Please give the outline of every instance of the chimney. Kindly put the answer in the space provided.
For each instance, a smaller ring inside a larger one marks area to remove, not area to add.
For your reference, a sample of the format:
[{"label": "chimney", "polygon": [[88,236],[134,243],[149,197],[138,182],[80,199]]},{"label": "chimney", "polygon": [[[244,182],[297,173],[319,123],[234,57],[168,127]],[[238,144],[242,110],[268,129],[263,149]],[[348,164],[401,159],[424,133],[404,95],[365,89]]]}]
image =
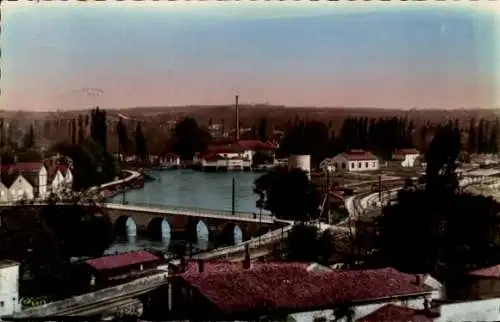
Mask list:
[{"label": "chimney", "polygon": [[237,144],[239,141],[240,132],[239,119],[239,111],[238,100],[238,96],[236,96],[236,106],[235,104],[236,113],[235,118],[236,116],[236,127],[235,131],[236,131],[235,137]]},{"label": "chimney", "polygon": [[415,277],[415,284],[419,286],[420,286],[422,281],[421,282],[421,278],[420,274],[416,274]]},{"label": "chimney", "polygon": [[199,259],[198,262],[198,269],[199,273],[203,273],[204,271],[204,261],[203,259]]},{"label": "chimney", "polygon": [[245,247],[245,251],[243,263],[243,268],[245,269],[249,269],[251,266],[251,261],[250,257],[249,244],[246,244]]}]

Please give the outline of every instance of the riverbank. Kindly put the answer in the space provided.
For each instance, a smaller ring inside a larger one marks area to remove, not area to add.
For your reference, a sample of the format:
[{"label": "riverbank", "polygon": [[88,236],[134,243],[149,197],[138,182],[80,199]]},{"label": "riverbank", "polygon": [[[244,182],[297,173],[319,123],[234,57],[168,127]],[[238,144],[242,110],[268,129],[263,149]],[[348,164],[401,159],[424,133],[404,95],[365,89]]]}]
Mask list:
[{"label": "riverbank", "polygon": [[138,189],[142,189],[146,182],[154,180],[152,177],[142,172],[137,171],[133,170],[123,170],[122,173],[127,173],[128,175],[122,179],[120,179],[104,184],[99,187],[98,186],[100,198],[106,199],[110,198],[125,192],[129,190]]}]

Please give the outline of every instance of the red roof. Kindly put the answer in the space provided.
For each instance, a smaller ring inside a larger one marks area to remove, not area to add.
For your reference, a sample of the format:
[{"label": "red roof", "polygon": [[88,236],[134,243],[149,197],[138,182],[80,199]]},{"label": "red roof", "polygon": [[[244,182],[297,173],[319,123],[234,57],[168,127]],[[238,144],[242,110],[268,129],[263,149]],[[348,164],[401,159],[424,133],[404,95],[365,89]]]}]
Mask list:
[{"label": "red roof", "polygon": [[349,150],[346,152],[341,154],[342,156],[348,160],[356,161],[373,160],[377,160],[377,157],[370,152],[359,149],[351,149],[353,150]]},{"label": "red roof", "polygon": [[434,321],[431,317],[427,315],[421,310],[415,310],[410,308],[404,307],[389,304],[382,307],[370,314],[356,321],[361,322],[379,322],[383,321],[400,322],[421,322]]},{"label": "red roof", "polygon": [[500,265],[496,265],[494,266],[488,267],[480,269],[478,269],[468,273],[468,275],[473,276],[482,277],[499,278],[500,276]]},{"label": "red roof", "polygon": [[309,272],[303,266],[295,265],[268,264],[263,263],[259,265],[254,265],[254,268],[245,270],[192,273],[183,275],[184,280],[200,291],[203,295],[223,312],[230,313],[241,313],[253,311],[264,306],[270,309],[281,309],[298,311],[332,306],[339,303],[368,301],[388,297],[402,297],[414,295],[428,294],[433,291],[425,285],[416,285],[414,275],[405,274],[391,268],[368,270]]},{"label": "red roof", "polygon": [[[204,273],[215,273],[232,272],[236,270],[244,270],[243,266],[241,262],[230,261],[220,260],[213,260],[209,261],[204,261]],[[264,263],[258,262],[254,262],[250,269],[260,268],[264,265],[270,267],[274,266],[285,267],[297,267],[306,270],[312,263],[303,262],[297,263],[293,262],[283,263],[284,262],[274,263],[270,262]],[[187,261],[187,266],[184,275],[191,274],[195,275],[199,274],[199,261]]]},{"label": "red roof", "polygon": [[11,171],[14,172],[27,172],[38,173],[40,170],[43,164],[41,163],[34,162],[30,163],[21,163],[9,164],[1,165],[1,171],[3,172],[7,172]]},{"label": "red roof", "polygon": [[411,148],[413,149],[400,149],[395,151],[394,154],[395,155],[402,155],[402,156],[406,155],[410,155],[415,154],[420,155],[420,152],[418,150]]},{"label": "red roof", "polygon": [[148,263],[154,261],[162,259],[152,253],[145,251],[136,251],[134,252],[124,253],[120,254],[91,259],[84,262],[97,270],[108,270],[113,269],[120,268],[132,265]]},{"label": "red roof", "polygon": [[244,151],[244,149],[242,146],[235,144],[224,144],[220,145],[209,145],[206,150],[203,154],[215,153],[219,154],[228,153],[240,153]]}]

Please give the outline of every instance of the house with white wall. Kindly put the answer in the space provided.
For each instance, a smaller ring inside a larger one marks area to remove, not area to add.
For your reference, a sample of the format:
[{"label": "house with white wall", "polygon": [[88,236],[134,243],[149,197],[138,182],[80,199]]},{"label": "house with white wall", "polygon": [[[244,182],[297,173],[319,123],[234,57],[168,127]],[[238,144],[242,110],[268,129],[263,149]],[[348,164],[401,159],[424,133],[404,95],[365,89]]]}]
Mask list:
[{"label": "house with white wall", "polygon": [[421,154],[418,150],[411,148],[413,149],[401,149],[395,150],[392,156],[392,161],[398,164],[399,166],[404,167],[414,167],[418,165],[418,161]]},{"label": "house with white wall", "polygon": [[379,159],[375,155],[370,152],[359,149],[353,149],[339,154],[332,158],[332,162],[335,166],[336,171],[345,172],[355,172],[370,171],[374,171],[379,169]]},{"label": "house with white wall", "polygon": [[262,152],[272,154],[274,157],[274,151],[276,148],[271,142],[263,142],[256,140],[242,140],[236,143],[224,144],[214,144],[210,145],[202,152],[196,153],[193,160],[194,164],[203,169],[208,168],[213,168],[230,169],[235,168],[239,169],[248,168],[252,165],[254,155],[258,152]]},{"label": "house with white wall", "polygon": [[9,316],[16,312],[20,311],[21,307],[19,299],[19,275],[20,263],[8,260],[1,260],[0,263],[0,317],[5,316]]},{"label": "house with white wall", "polygon": [[0,165],[0,201],[5,202],[13,202],[21,200],[25,200],[44,199],[48,197],[50,193],[59,193],[63,190],[72,187],[73,181],[73,176],[70,169],[67,165],[51,163],[19,163]]}]

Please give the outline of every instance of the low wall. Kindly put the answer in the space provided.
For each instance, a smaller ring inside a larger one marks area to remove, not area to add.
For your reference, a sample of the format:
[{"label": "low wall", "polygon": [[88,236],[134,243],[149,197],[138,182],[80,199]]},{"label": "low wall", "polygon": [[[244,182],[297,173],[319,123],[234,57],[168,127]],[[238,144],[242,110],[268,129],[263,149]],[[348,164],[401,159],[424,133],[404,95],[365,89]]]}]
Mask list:
[{"label": "low wall", "polygon": [[76,296],[63,300],[50,303],[40,306],[28,309],[18,313],[15,313],[13,317],[17,318],[40,317],[60,315],[64,315],[76,310],[84,309],[88,306],[94,308],[100,304],[105,303],[125,297],[138,292],[145,291],[168,283],[168,272],[161,273],[137,279],[131,282],[112,287],[99,290],[81,295]]}]

